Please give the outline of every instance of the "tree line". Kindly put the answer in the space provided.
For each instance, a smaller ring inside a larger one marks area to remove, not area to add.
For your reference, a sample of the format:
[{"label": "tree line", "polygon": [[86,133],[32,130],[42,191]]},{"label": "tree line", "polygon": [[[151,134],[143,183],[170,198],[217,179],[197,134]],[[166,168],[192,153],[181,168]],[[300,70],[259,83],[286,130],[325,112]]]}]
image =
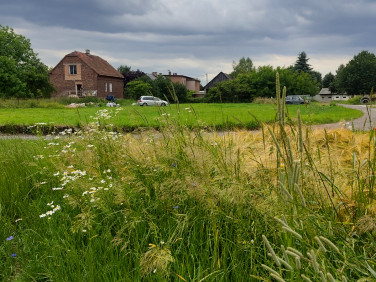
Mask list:
[{"label": "tree line", "polygon": [[[312,68],[305,52],[299,54],[294,65],[287,67],[260,66],[256,68],[250,58],[241,58],[237,63],[233,63],[232,79],[219,83],[209,90],[205,98],[199,101],[208,102],[249,102],[258,97],[273,97],[275,93],[275,81],[276,73],[279,73],[281,85],[286,87],[289,95],[314,95],[318,93],[321,87],[327,87],[333,92],[353,94],[366,94],[371,92],[376,85],[376,55],[367,51],[362,51],[345,65],[340,65],[335,74],[330,73],[321,78],[321,74]],[[30,98],[49,97],[54,90],[48,79],[49,68],[37,57],[31,46],[30,40],[21,35],[15,33],[12,28],[0,25],[0,98]],[[140,70],[132,71],[131,67],[122,65],[118,69],[124,76],[124,98],[137,99],[142,95],[151,95],[172,100],[172,96],[182,102],[194,101],[190,98],[192,94],[183,84],[173,83],[167,78],[161,75],[152,79]]]},{"label": "tree line", "polygon": [[308,63],[308,59],[305,52],[301,52],[294,66],[284,68],[280,67],[274,68],[270,65],[257,67],[253,67],[253,61],[249,58],[241,58],[238,63],[233,62],[233,71],[230,75],[233,79],[219,83],[214,87],[210,89],[206,99],[210,102],[250,102],[257,97],[275,97],[276,82],[275,79],[277,71],[279,74],[281,85],[286,86],[289,95],[314,95],[318,93],[321,85],[321,74],[313,70]]}]

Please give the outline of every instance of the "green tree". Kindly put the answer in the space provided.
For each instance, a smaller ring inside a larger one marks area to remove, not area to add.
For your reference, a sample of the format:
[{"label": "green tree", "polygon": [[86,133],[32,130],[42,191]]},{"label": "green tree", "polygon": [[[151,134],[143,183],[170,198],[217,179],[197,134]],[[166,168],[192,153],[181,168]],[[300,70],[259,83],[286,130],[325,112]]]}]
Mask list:
[{"label": "green tree", "polygon": [[325,75],[322,81],[322,86],[325,88],[330,88],[331,84],[333,84],[334,80],[335,80],[335,76],[330,72],[329,73]]},{"label": "green tree", "polygon": [[188,94],[189,92],[187,88],[183,84],[179,83],[170,83],[170,85],[168,87],[168,95],[166,95],[167,99],[171,102],[174,102],[176,97],[177,98],[179,103],[182,103],[187,102],[188,98]]},{"label": "green tree", "polygon": [[127,73],[131,71],[131,67],[126,65],[121,65],[116,69],[122,74]]},{"label": "green tree", "polygon": [[322,83],[322,77],[321,73],[313,70],[309,73],[311,77],[311,78],[317,82],[321,85]]},{"label": "green tree", "polygon": [[233,62],[233,72],[230,74],[232,78],[236,78],[237,76],[241,74],[248,73],[252,72],[254,69],[252,60],[248,57],[247,58],[243,57],[237,62],[239,63]]},{"label": "green tree", "polygon": [[312,71],[312,67],[308,63],[309,59],[304,51],[302,51],[298,56],[298,58],[293,67],[293,69],[294,71],[310,73]]},{"label": "green tree", "polygon": [[152,84],[152,89],[151,91],[153,95],[153,96],[158,97],[162,99],[167,98],[165,97],[170,97],[170,93],[171,81],[169,78],[162,75],[158,75],[154,81],[152,81],[151,86]]},{"label": "green tree", "polygon": [[366,94],[371,92],[372,88],[376,89],[376,57],[374,54],[367,51],[362,51],[352,59],[349,63],[344,66],[343,65],[338,68],[334,84],[338,91],[342,93],[346,92],[349,94]]},{"label": "green tree", "polygon": [[152,88],[150,84],[145,82],[141,80],[134,80],[130,82],[129,82],[125,88],[125,98],[136,99],[137,99],[141,96],[146,96],[151,95],[151,90]]},{"label": "green tree", "polygon": [[318,93],[320,84],[315,79],[314,81],[309,73],[293,71],[291,68],[280,68],[275,69],[271,66],[261,66],[251,72],[241,74],[234,79],[217,84],[216,87],[211,88],[207,96],[208,102],[251,102],[256,97],[274,97],[275,93],[275,83],[276,72],[278,71],[280,75],[280,80],[281,86],[286,86],[288,95],[314,95]]},{"label": "green tree", "polygon": [[341,64],[336,71],[336,73],[334,81],[330,87],[329,88],[332,93],[337,92],[341,93],[345,93],[346,92],[345,88],[342,88],[342,83],[345,79],[345,73],[344,68],[345,70],[345,65]]},{"label": "green tree", "polygon": [[23,36],[16,34],[12,28],[0,26],[0,97],[8,98],[11,97],[21,98],[44,97],[49,97],[53,90],[53,86],[49,83],[47,66],[42,63],[32,49],[30,41]]}]

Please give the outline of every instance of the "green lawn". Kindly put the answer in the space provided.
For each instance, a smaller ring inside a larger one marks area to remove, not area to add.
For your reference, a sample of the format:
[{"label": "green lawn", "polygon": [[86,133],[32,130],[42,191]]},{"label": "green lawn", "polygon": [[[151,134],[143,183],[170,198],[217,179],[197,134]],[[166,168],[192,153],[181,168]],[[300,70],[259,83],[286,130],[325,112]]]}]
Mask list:
[{"label": "green lawn", "polygon": [[[154,107],[124,106],[113,122],[115,126],[130,130],[144,126],[158,127],[170,119],[177,119],[183,124],[189,126],[212,127],[220,129],[231,129],[235,127],[241,128],[254,129],[259,127],[253,116],[263,122],[271,122],[275,121],[276,106],[267,104],[253,104],[243,103],[241,104],[190,104],[172,105],[160,108]],[[73,109],[63,108],[4,108],[0,109],[0,125],[24,125],[28,126],[37,123],[52,123],[57,126],[80,126],[88,124],[97,112],[105,109],[112,113],[117,110],[113,108],[95,107]],[[296,117],[298,108],[300,109],[303,121],[308,124],[312,124],[329,123],[344,120],[349,120],[362,116],[361,112],[356,110],[348,109],[338,106],[333,106],[317,104],[312,104],[308,105],[288,105],[288,113],[292,120]]]}]

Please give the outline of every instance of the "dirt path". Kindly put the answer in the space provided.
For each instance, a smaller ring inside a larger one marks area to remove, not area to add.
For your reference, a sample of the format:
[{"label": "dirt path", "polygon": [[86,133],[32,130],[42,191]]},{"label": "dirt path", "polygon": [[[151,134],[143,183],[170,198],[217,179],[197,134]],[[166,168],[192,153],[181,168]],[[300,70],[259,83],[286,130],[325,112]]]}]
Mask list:
[{"label": "dirt path", "polygon": [[331,129],[346,128],[352,130],[367,131],[376,127],[376,108],[367,107],[366,105],[349,105],[341,104],[340,106],[359,110],[363,112],[363,116],[357,119],[355,119],[351,121],[344,122],[340,122],[328,124],[314,125],[313,128],[322,129]]}]

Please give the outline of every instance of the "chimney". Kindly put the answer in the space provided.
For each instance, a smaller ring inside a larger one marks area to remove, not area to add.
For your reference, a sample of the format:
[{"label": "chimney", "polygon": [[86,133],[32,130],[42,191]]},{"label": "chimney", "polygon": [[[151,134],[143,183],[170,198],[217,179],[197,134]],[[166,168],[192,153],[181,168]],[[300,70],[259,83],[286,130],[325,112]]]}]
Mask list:
[{"label": "chimney", "polygon": [[171,71],[169,69],[168,71],[168,75],[171,75]]},{"label": "chimney", "polygon": [[90,55],[90,50],[88,49],[86,49],[85,52],[86,55]]}]

